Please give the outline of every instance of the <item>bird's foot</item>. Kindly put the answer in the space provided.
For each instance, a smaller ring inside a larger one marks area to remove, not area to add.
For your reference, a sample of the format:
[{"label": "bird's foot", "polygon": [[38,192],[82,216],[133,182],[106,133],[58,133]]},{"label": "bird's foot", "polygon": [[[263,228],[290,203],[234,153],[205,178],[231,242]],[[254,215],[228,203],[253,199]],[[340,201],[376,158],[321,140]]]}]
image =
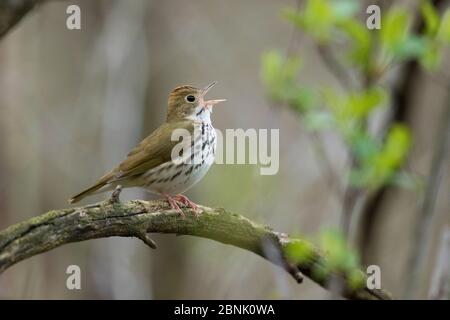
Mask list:
[{"label": "bird's foot", "polygon": [[186,196],[179,194],[174,197],[175,200],[178,201],[188,207],[192,209],[195,215],[198,216],[202,211],[198,206],[198,205],[193,202],[186,197]]},{"label": "bird's foot", "polygon": [[109,200],[111,204],[118,203],[120,203],[120,194],[122,191],[122,187],[121,185],[117,185],[112,194],[111,193],[111,198]]},{"label": "bird's foot", "polygon": [[162,194],[169,204],[171,208],[179,213],[182,218],[185,218],[185,215],[179,206],[176,199],[171,197],[170,195],[166,194]]}]

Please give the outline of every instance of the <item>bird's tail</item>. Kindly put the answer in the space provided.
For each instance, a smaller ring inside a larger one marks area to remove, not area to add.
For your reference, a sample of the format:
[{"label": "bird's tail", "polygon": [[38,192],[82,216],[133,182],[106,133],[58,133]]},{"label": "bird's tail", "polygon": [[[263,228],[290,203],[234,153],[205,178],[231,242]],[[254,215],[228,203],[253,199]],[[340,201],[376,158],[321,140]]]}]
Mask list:
[{"label": "bird's tail", "polygon": [[[70,204],[72,204],[78,202],[84,198],[90,195],[97,193],[96,191],[97,191],[109,184],[109,181],[112,175],[112,173],[111,172],[100,178],[98,182],[92,186],[79,193],[68,200]],[[99,192],[106,191],[108,191],[105,189]]]}]

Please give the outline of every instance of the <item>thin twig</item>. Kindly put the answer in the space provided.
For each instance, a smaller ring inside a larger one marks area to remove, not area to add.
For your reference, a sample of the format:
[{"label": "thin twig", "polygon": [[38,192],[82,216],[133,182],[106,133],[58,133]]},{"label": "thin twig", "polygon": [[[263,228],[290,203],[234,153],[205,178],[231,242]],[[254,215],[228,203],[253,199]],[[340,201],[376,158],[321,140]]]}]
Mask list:
[{"label": "thin twig", "polygon": [[[299,31],[298,27],[294,24],[293,24],[291,33],[290,37],[286,51],[286,55],[287,57],[291,57],[294,53],[296,50],[298,46],[299,40],[297,40],[298,32]],[[298,14],[301,8],[301,0],[297,0],[296,3],[296,11]]]},{"label": "thin twig", "polygon": [[318,132],[312,132],[308,135],[311,139],[312,145],[315,155],[323,169],[323,175],[328,184],[328,187],[336,197],[338,201],[342,201],[343,195],[341,183],[341,177],[337,173],[329,156],[326,150],[322,137]]},{"label": "thin twig", "polygon": [[323,45],[318,45],[317,50],[323,62],[334,76],[339,83],[346,89],[351,89],[353,86],[353,82],[351,76],[347,71],[336,58],[329,48]]}]

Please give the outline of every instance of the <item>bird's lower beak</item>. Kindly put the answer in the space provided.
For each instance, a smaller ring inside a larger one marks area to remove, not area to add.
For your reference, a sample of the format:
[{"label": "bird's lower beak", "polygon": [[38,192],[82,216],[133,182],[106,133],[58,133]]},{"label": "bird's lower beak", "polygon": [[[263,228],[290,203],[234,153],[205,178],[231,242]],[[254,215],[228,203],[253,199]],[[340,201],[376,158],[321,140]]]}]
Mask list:
[{"label": "bird's lower beak", "polygon": [[221,102],[223,102],[227,100],[225,99],[214,99],[216,100],[211,100],[205,101],[205,106],[213,106]]}]

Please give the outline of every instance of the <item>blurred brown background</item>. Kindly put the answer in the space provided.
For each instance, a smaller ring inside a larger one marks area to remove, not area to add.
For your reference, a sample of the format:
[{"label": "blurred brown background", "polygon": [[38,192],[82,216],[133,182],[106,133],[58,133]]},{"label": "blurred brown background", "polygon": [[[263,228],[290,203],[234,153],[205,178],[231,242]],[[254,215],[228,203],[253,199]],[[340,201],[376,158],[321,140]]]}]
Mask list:
[{"label": "blurred brown background", "polygon": [[[0,41],[0,229],[55,208],[68,207],[67,198],[89,184],[122,159],[129,149],[164,121],[167,95],[176,86],[186,84],[202,86],[214,80],[220,82],[208,95],[212,98],[226,98],[228,102],[217,107],[212,117],[215,128],[280,128],[280,172],[273,176],[260,176],[258,166],[242,165],[215,165],[202,182],[188,192],[191,199],[204,205],[226,207],[281,231],[312,237],[324,227],[337,224],[340,206],[321,173],[322,169],[313,155],[312,144],[298,120],[289,110],[277,108],[268,102],[259,75],[261,54],[272,49],[286,50],[292,40],[292,27],[280,18],[280,8],[297,5],[295,1],[252,0],[248,1],[206,1],[85,0],[69,2],[81,7],[82,30],[66,29],[66,9],[69,3],[62,1],[48,2],[34,10]],[[328,293],[310,280],[299,286],[282,270],[253,254],[205,239],[155,235],[159,248],[153,252],[137,239],[115,238],[103,239],[67,245],[24,261],[7,270],[0,278],[0,298],[103,299],[107,298],[262,299],[279,298],[312,299],[328,298]],[[381,265],[383,287],[400,296],[404,288],[406,264],[417,216],[418,196],[411,191],[392,188],[388,190],[371,225],[370,239],[364,243],[364,263]],[[421,72],[415,74],[405,121],[412,126],[414,146],[409,163],[411,171],[423,176],[428,176],[439,120],[448,104],[447,89]],[[436,253],[442,232],[450,222],[450,182],[447,164],[438,196],[432,245],[427,252],[427,273],[422,274],[420,295],[426,297],[436,259]],[[301,38],[298,49],[308,62],[300,76],[302,82],[313,86],[338,85],[320,59],[310,41]],[[345,154],[336,135],[325,135],[327,151],[339,173],[346,164]],[[73,264],[80,265],[82,274],[82,290],[66,290],[66,267]],[[151,198],[148,194],[138,190],[125,190],[122,199]],[[105,199],[106,194],[82,203]]]}]

